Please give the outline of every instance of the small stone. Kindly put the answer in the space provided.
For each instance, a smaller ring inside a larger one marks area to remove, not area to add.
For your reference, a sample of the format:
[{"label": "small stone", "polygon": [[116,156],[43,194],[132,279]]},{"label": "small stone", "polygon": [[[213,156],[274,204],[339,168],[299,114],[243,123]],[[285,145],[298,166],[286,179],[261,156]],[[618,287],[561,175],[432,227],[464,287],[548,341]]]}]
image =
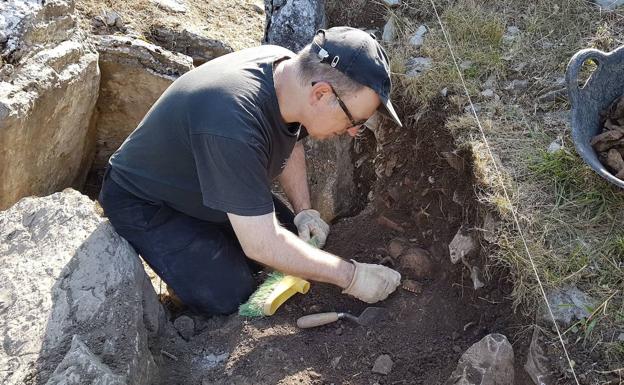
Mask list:
[{"label": "small stone", "polygon": [[113,11],[114,12],[107,12],[104,16],[104,21],[106,25],[111,27],[116,25],[118,21],[116,20],[120,19],[120,18],[119,14]]},{"label": "small stone", "polygon": [[399,261],[400,267],[407,277],[419,279],[430,278],[433,273],[433,266],[429,252],[420,248],[411,248],[404,252]]},{"label": "small stone", "polygon": [[8,41],[8,37],[4,31],[0,31],[0,43],[4,43]]},{"label": "small stone", "polygon": [[527,88],[528,86],[528,80],[518,80],[516,79],[509,83],[505,88],[506,90],[518,92]]},{"label": "small stone", "polygon": [[398,7],[400,5],[401,1],[399,0],[383,0],[385,5],[392,8],[394,7]]},{"label": "small stone", "polygon": [[454,265],[462,259],[471,254],[475,251],[477,246],[472,234],[463,234],[461,228],[460,228],[449,245],[449,250],[451,261]]},{"label": "small stone", "polygon": [[457,346],[459,345],[454,345],[453,347],[453,351],[457,353],[461,353],[462,351],[461,347]]},{"label": "small stone", "polygon": [[434,184],[435,182],[435,178],[433,176],[429,176],[428,178],[428,182],[431,184]]},{"label": "small stone", "polygon": [[386,24],[385,25],[383,30],[382,39],[385,42],[391,42],[395,40],[396,36],[396,28],[394,18],[390,18]]},{"label": "small stone", "polygon": [[426,27],[427,26],[421,25],[410,39],[410,44],[417,48],[421,47],[424,43],[424,37],[425,35],[428,31]]},{"label": "small stone", "polygon": [[460,336],[461,335],[457,332],[455,330],[452,334],[452,339],[455,340],[459,338]]},{"label": "small stone", "polygon": [[448,87],[443,88],[440,92],[441,96],[446,97],[448,94]]},{"label": "small stone", "polygon": [[491,89],[486,89],[480,93],[481,95],[482,96],[486,98],[491,98],[495,96],[494,91]]},{"label": "small stone", "polygon": [[470,61],[467,60],[462,62],[459,65],[460,69],[465,70],[471,68],[474,62]]},{"label": "small stone", "polygon": [[412,58],[407,61],[406,66],[407,71],[406,72],[407,77],[417,77],[433,66],[433,61],[431,58],[419,57],[415,57],[417,58]]},{"label": "small stone", "polygon": [[464,112],[467,113],[473,113],[473,106],[474,108],[474,112],[477,113],[481,111],[481,107],[480,106],[475,104],[476,105],[471,106],[469,105],[464,107]]},{"label": "small stone", "polygon": [[385,375],[387,375],[391,372],[393,364],[393,362],[390,356],[386,354],[382,355],[380,355],[376,360],[373,366],[372,371],[374,373]]},{"label": "small stone", "polygon": [[[547,298],[556,321],[561,323],[566,326],[570,324],[575,320],[581,320],[589,317],[590,313],[588,310],[596,306],[596,301],[592,298],[580,290],[575,286],[568,286],[555,289],[547,293]],[[539,315],[540,319],[546,322],[551,322],[550,314],[544,304]]]},{"label": "small stone", "polygon": [[313,304],[308,308],[308,312],[311,314],[318,313],[322,312],[323,310],[322,306],[318,304]]},{"label": "small stone", "polygon": [[396,238],[392,240],[388,246],[388,251],[391,257],[396,258],[400,256],[405,249],[406,248],[405,241],[401,238]]},{"label": "small stone", "polygon": [[184,315],[177,318],[174,322],[174,326],[178,332],[184,339],[188,341],[193,336],[194,332],[194,321],[189,317]]},{"label": "small stone", "polygon": [[623,332],[619,334],[618,337],[618,341],[624,342],[624,332]]},{"label": "small stone", "polygon": [[551,154],[552,154],[561,150],[563,147],[558,138],[552,142],[550,144],[548,147],[547,152]]},{"label": "small stone", "polygon": [[338,327],[336,330],[336,334],[339,336],[342,335],[343,331],[342,327]]},{"label": "small stone", "polygon": [[338,356],[332,359],[330,364],[333,369],[336,369],[338,366],[341,360],[342,356]]},{"label": "small stone", "polygon": [[163,9],[175,13],[187,13],[187,6],[183,0],[149,0],[154,4]]},{"label": "small stone", "polygon": [[624,0],[595,0],[595,3],[602,9],[611,11],[622,5],[624,5]]}]

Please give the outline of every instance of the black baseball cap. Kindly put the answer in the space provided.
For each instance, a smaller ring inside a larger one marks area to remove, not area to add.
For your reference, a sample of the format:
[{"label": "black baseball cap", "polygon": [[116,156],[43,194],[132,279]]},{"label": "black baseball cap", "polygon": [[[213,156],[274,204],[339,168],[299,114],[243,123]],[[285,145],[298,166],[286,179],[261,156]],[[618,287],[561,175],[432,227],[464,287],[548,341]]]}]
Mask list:
[{"label": "black baseball cap", "polygon": [[318,55],[321,62],[326,63],[340,71],[353,80],[374,90],[382,100],[378,111],[389,117],[402,128],[402,124],[390,102],[391,82],[389,60],[385,51],[373,36],[359,29],[344,26],[318,30],[312,44],[312,50]]}]

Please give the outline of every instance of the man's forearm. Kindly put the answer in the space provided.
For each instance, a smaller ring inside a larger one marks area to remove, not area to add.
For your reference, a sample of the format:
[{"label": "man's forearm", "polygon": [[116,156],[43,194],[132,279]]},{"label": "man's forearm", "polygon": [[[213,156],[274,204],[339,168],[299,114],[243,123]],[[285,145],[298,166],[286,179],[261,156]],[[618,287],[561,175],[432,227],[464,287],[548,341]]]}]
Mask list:
[{"label": "man's forearm", "polygon": [[354,271],[353,264],[334,255],[313,247],[309,245],[287,230],[280,226],[274,216],[268,217],[264,216],[253,218],[228,215],[245,253],[248,257],[282,272],[310,280],[329,283],[345,288],[349,285],[353,277]]},{"label": "man's forearm", "polygon": [[310,197],[308,185],[304,147],[300,140],[295,146],[284,169],[278,178],[281,186],[293,207],[295,214],[303,210],[311,208]]}]

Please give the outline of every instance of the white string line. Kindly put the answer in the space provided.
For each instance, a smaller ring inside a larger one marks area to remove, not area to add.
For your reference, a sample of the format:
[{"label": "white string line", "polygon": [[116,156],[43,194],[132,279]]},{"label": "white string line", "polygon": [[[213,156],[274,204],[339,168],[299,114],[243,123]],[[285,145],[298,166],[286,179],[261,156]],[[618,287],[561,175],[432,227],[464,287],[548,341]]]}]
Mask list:
[{"label": "white string line", "polygon": [[484,143],[504,193],[505,198],[509,203],[511,212],[524,246],[526,253],[529,258],[533,271],[535,274],[540,290],[548,308],[549,314],[557,332],[558,336],[574,378],[577,385],[580,385],[575,372],[574,366],[566,348],[562,335],[555,319],[545,291],[529,249],[518,219],[514,205],[510,199],[504,184],[504,180],[495,160],[488,141],[486,137],[482,126],[475,109],[466,84],[458,64],[449,39],[441,19],[435,6],[434,0],[430,0],[434,11],[442,31],[452,57],[455,66],[458,72],[464,89],[469,101],[472,112],[477,123]]}]

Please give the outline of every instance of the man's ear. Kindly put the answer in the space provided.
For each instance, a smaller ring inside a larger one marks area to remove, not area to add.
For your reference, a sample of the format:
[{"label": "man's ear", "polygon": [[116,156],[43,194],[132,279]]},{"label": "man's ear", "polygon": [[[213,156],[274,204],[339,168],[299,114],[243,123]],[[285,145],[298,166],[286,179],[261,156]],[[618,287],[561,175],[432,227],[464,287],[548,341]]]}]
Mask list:
[{"label": "man's ear", "polygon": [[329,83],[323,82],[318,82],[311,88],[310,99],[310,104],[315,105],[326,97],[331,93],[331,89],[328,84]]}]

